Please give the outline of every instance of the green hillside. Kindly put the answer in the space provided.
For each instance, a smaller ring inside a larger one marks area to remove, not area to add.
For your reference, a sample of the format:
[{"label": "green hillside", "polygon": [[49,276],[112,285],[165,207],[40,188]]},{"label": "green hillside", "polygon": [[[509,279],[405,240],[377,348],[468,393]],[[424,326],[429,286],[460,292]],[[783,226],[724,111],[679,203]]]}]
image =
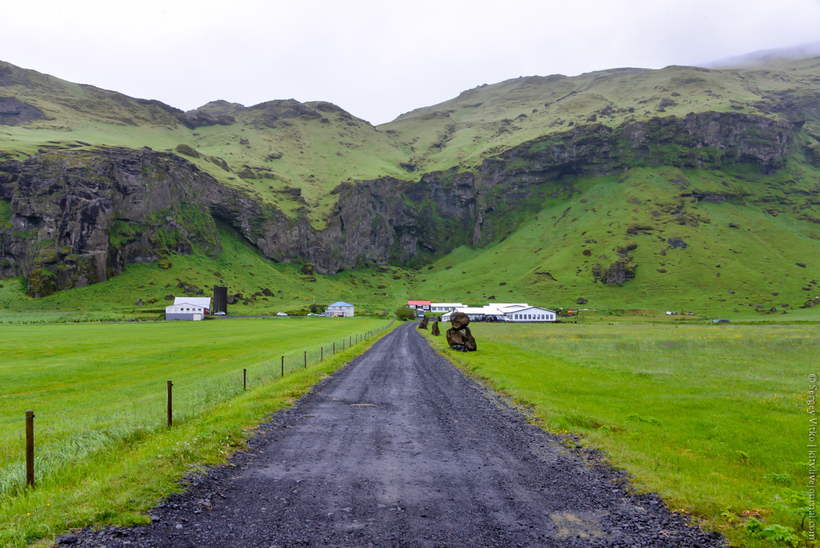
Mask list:
[{"label": "green hillside", "polygon": [[[681,198],[677,185],[685,185],[690,193],[720,192],[724,182],[730,185],[763,186],[764,182],[722,175],[717,181],[713,173],[663,168],[631,170],[627,175],[585,179],[573,197],[561,196],[547,201],[542,211],[503,241],[479,250],[461,248],[425,271],[424,280],[418,283],[418,292],[447,302],[460,301],[473,303],[530,301],[557,307],[611,310],[628,309],[648,309],[745,318],[775,309],[779,315],[792,314],[809,299],[819,295],[817,263],[811,260],[820,250],[820,227],[783,215],[774,216],[757,205],[732,200],[721,203],[700,202],[694,197]],[[619,259],[635,269],[635,278],[621,285],[607,285],[595,276],[596,264],[603,270]],[[803,190],[814,195],[818,192],[816,181]],[[577,304],[579,298],[587,299],[589,303]]]},{"label": "green hillside", "polygon": [[268,202],[291,214],[298,208],[305,208],[318,225],[329,209],[331,191],[343,181],[369,179],[389,175],[400,176],[406,171],[398,165],[407,160],[395,144],[370,124],[327,102],[300,103],[294,100],[271,101],[250,107],[219,101],[213,102],[187,114],[160,102],[134,99],[118,93],[72,83],[32,71],[26,71],[0,61],[0,74],[3,78],[3,92],[39,110],[42,118],[20,125],[0,125],[0,152],[15,158],[24,158],[44,149],[75,148],[92,148],[97,146],[144,147],[181,154],[224,184],[248,192],[261,202]]},{"label": "green hillside", "polygon": [[[483,85],[464,92],[454,99],[434,106],[417,109],[379,127],[400,143],[419,170],[447,169],[451,167],[477,165],[485,158],[500,151],[543,136],[563,132],[574,126],[597,123],[612,127],[658,117],[677,116],[705,112],[734,112],[770,115],[772,95],[780,92],[789,94],[791,99],[806,94],[816,100],[820,73],[820,58],[780,65],[774,69],[744,70],[712,70],[696,67],[671,66],[661,70],[633,69],[617,69],[590,73],[575,77],[557,75],[545,77],[524,77],[491,85]],[[809,124],[815,134],[820,129],[816,113]]]},{"label": "green hillside", "polygon": [[[215,283],[243,296],[231,311],[247,315],[305,311],[308,304],[347,300],[370,312],[391,310],[409,297],[480,304],[490,301],[526,301],[554,307],[689,312],[710,316],[780,319],[812,315],[799,308],[818,295],[820,228],[820,58],[741,69],[711,70],[695,67],[608,70],[576,76],[527,77],[474,88],[445,103],[413,111],[377,128],[329,103],[276,100],[248,107],[219,100],[187,113],[163,104],[76,84],[0,62],[0,279],[0,317],[24,321],[25,314],[66,319],[158,317],[168,296],[194,286],[207,294]],[[51,277],[57,290],[33,292],[30,285]],[[140,185],[147,199],[133,198]]]}]

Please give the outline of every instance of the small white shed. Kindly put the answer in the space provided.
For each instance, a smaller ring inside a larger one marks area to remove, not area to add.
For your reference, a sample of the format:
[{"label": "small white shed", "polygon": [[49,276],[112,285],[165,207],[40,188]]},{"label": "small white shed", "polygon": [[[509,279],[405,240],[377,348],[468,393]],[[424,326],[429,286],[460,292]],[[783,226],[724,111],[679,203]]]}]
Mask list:
[{"label": "small white shed", "polygon": [[354,317],[354,305],[345,302],[339,301],[328,306],[325,312],[328,316],[339,317]]},{"label": "small white shed", "polygon": [[178,320],[199,321],[203,319],[206,315],[210,314],[210,297],[176,297],[173,305],[166,306],[166,320]]}]

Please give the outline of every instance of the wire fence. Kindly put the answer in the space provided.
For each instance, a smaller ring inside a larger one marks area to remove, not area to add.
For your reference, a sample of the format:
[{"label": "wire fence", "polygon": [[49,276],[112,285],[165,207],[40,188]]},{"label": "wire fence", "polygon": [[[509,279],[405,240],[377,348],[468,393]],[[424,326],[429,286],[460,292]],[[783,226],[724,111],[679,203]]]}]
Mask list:
[{"label": "wire fence", "polygon": [[[46,483],[58,476],[61,470],[114,444],[140,439],[169,426],[182,424],[198,417],[221,403],[231,400],[247,390],[272,383],[288,375],[330,358],[389,329],[393,325],[393,320],[383,327],[308,348],[276,355],[252,367],[212,376],[193,382],[174,382],[173,389],[166,392],[166,382],[158,383],[156,392],[118,402],[115,408],[102,404],[89,413],[88,407],[64,408],[59,411],[35,413],[36,429],[33,440],[26,440],[26,416],[3,419],[0,424],[13,428],[14,433],[0,436],[0,499],[22,493],[27,485],[26,447],[36,441],[33,463],[37,484]],[[172,401],[172,414],[168,413]]]}]

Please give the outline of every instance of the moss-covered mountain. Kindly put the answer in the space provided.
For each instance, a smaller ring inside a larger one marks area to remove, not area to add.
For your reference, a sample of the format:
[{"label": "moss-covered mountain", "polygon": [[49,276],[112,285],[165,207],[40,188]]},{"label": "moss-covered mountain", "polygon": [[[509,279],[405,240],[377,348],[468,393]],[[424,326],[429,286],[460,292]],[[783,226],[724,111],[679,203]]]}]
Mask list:
[{"label": "moss-covered mountain", "polygon": [[[679,289],[704,300],[728,279],[727,296],[748,285],[753,307],[777,308],[761,279],[778,279],[794,305],[812,292],[820,244],[820,58],[748,70],[710,70],[694,67],[671,67],[661,70],[620,69],[575,76],[528,77],[476,88],[448,102],[411,112],[377,128],[326,102],[273,101],[250,107],[217,101],[190,112],[64,81],[0,62],[0,275],[25,277],[31,297],[107,280],[137,262],[168,268],[176,255],[220,256],[220,223],[236,232],[268,259],[311,263],[320,275],[381,265],[418,268],[429,263],[429,276],[417,277],[405,292],[422,291],[431,298],[489,299],[511,291],[518,297],[562,302],[591,297],[662,305]],[[456,260],[475,263],[471,273],[453,277]],[[504,248],[504,263],[488,260]],[[730,307],[722,294],[713,307]]]}]

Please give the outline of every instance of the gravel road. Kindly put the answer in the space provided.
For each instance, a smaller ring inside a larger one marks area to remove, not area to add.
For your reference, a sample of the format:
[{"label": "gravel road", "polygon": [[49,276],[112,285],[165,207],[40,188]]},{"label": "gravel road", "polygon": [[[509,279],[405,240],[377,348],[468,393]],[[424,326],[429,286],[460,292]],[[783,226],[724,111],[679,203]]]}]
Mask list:
[{"label": "gravel road", "polygon": [[229,463],[192,480],[192,487],[182,495],[173,495],[152,511],[152,525],[99,531],[86,530],[62,539],[81,546],[203,547],[368,546],[410,547],[535,546],[563,547],[588,546],[725,546],[722,538],[687,525],[682,517],[670,513],[656,495],[630,495],[623,475],[559,443],[559,439],[532,426],[520,412],[505,405],[494,394],[468,378],[430,348],[411,324],[404,324],[374,345],[372,349],[333,375],[293,407],[271,417],[249,444],[249,449],[234,456]]}]

